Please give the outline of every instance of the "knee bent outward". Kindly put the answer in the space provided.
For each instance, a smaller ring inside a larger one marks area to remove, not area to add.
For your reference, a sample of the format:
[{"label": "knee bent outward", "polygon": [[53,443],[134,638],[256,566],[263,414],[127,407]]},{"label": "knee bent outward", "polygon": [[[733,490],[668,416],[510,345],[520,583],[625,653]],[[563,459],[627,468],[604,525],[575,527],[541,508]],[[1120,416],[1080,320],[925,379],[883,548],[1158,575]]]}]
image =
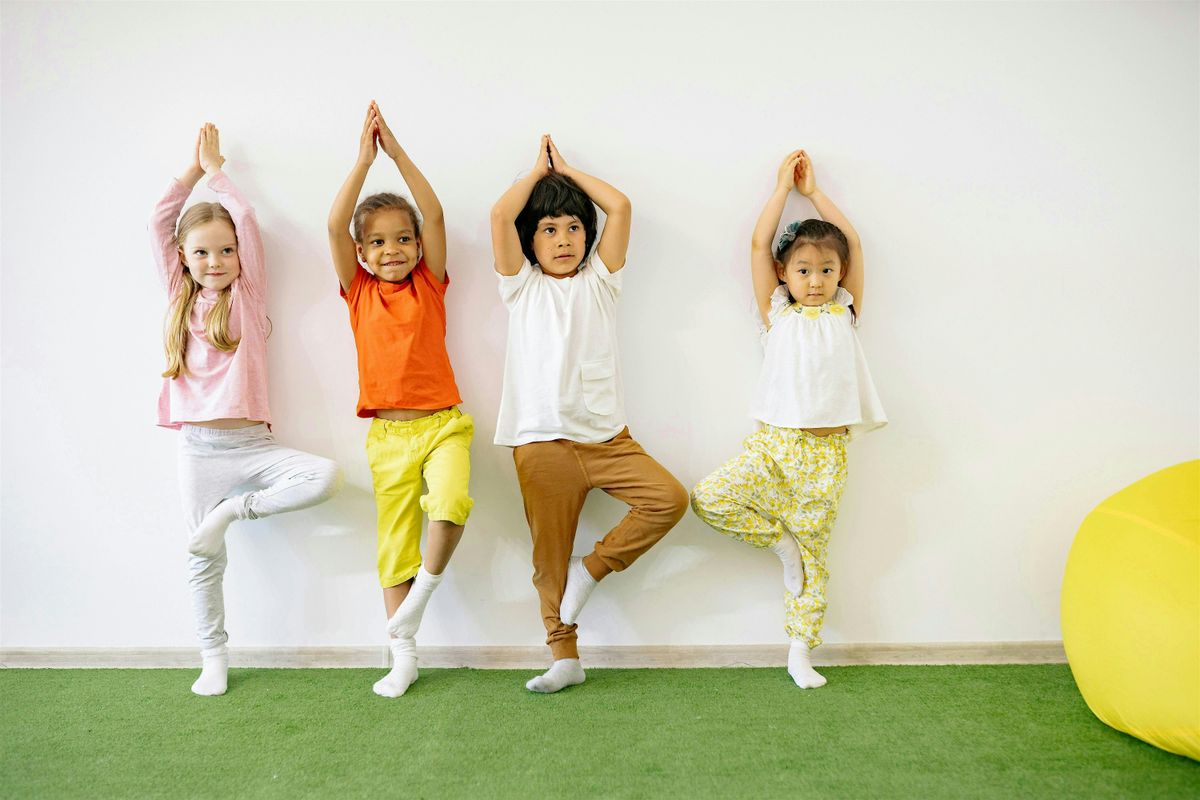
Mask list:
[{"label": "knee bent outward", "polygon": [[322,463],[314,469],[313,476],[314,482],[321,486],[318,502],[325,502],[338,494],[344,485],[345,479],[344,472],[337,462],[327,459],[322,459]]},{"label": "knee bent outward", "polygon": [[685,514],[689,505],[689,494],[686,488],[677,480],[673,480],[666,495],[664,514],[669,516],[671,526],[678,522]]},{"label": "knee bent outward", "polygon": [[690,505],[695,514],[704,521],[709,522],[717,517],[722,511],[727,499],[717,491],[715,486],[709,480],[699,482],[690,495]]},{"label": "knee bent outward", "polygon": [[422,496],[419,501],[420,506],[431,521],[444,521],[457,525],[465,525],[474,503],[473,499],[465,493],[456,492],[450,493],[435,494],[431,492]]}]

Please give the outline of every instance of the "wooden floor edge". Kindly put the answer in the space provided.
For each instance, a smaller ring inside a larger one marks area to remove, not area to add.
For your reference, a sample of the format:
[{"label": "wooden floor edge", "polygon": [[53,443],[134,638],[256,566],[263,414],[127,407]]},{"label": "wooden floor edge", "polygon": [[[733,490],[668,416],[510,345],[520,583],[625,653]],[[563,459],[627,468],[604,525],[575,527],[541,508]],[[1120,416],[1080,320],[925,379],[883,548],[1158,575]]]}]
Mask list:
[{"label": "wooden floor edge", "polygon": [[[1032,642],[992,642],[872,644],[826,644],[812,652],[815,666],[1012,664],[1058,664],[1067,663],[1062,641],[1036,641]],[[580,647],[582,661],[588,668],[682,668],[777,667],[786,665],[788,644],[762,645],[668,645]],[[0,668],[147,668],[198,667],[199,652],[192,648],[0,648]],[[230,648],[230,664],[235,667],[287,668],[386,668],[389,656],[386,646],[370,647],[310,647]],[[431,646],[417,648],[421,666],[432,668],[463,667],[482,669],[541,669],[550,663],[549,649],[539,646]]]}]

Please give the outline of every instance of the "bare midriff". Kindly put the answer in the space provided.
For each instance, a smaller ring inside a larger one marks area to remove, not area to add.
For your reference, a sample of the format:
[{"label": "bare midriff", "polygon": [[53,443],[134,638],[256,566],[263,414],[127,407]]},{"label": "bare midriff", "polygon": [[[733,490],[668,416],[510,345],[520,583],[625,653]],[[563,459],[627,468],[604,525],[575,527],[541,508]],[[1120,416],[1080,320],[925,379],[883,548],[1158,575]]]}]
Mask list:
[{"label": "bare midriff", "polygon": [[382,419],[396,421],[409,421],[425,417],[453,408],[453,406],[445,408],[437,409],[380,409],[375,411],[375,416]]},{"label": "bare midriff", "polygon": [[824,428],[803,428],[804,431],[814,435],[822,437],[834,434],[842,434],[847,433],[848,429],[845,425],[840,427]]},{"label": "bare midriff", "polygon": [[259,420],[251,420],[243,418],[223,418],[214,420],[198,421],[189,421],[182,423],[198,427],[218,429],[237,429],[251,427],[263,423]]}]

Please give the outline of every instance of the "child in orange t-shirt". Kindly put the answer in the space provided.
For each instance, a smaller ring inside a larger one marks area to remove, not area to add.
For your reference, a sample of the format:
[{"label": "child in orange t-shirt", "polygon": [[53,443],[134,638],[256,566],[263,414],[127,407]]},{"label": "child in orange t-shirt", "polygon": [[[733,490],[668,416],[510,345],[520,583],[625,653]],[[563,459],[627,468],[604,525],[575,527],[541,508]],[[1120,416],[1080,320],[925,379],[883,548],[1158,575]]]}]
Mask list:
[{"label": "child in orange t-shirt", "polygon": [[[445,345],[446,238],[442,207],[429,183],[403,150],[372,101],[361,133],[358,160],[334,201],[328,223],[333,263],[348,307],[358,355],[359,383],[358,417],[373,418],[366,443],[378,513],[378,569],[383,590],[393,662],[391,671],[373,685],[376,695],[400,697],[418,677],[414,640],[426,605],[462,535],[473,502],[468,493],[473,420],[455,407],[461,400]],[[417,210],[404,197],[389,193],[373,194],[354,206],[379,147],[394,161],[417,203]],[[429,516],[429,533],[424,562],[420,548],[422,510]],[[429,492],[421,495],[423,477]]]}]

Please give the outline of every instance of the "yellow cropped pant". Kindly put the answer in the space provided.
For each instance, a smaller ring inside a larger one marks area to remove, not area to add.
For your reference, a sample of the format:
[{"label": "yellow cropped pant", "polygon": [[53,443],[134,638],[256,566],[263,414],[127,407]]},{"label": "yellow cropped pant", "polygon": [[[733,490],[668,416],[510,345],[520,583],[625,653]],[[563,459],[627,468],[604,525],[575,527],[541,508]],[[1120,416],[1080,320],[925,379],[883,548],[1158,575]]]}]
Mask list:
[{"label": "yellow cropped pant", "polygon": [[[420,543],[423,510],[430,520],[446,521],[458,525],[465,524],[474,502],[468,495],[470,468],[469,448],[474,430],[472,417],[453,408],[411,421],[373,419],[365,445],[372,473],[377,510],[378,568],[381,585],[385,587],[397,586],[415,576],[422,562]],[[421,495],[423,481],[428,487],[428,493]]]},{"label": "yellow cropped pant", "polygon": [[785,631],[790,639],[806,641],[810,648],[818,646],[826,605],[826,588],[829,577],[826,562],[829,537],[835,521],[846,478],[846,434],[834,434],[822,437],[797,429],[764,426],[744,441],[745,451],[699,483],[692,492],[692,507],[698,516],[717,531],[760,548],[770,548],[786,534],[793,536],[800,547],[805,583],[799,595],[784,589]]}]

